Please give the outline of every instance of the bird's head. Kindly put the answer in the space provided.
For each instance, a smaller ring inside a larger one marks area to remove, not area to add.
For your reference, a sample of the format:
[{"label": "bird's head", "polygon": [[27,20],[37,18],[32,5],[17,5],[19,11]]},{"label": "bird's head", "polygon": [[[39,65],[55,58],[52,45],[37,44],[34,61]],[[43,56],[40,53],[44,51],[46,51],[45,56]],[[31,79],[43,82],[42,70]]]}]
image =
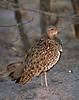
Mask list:
[{"label": "bird's head", "polygon": [[60,28],[54,27],[50,28],[47,28],[46,32],[47,32],[48,37],[51,39],[55,36],[57,35],[58,31]]}]

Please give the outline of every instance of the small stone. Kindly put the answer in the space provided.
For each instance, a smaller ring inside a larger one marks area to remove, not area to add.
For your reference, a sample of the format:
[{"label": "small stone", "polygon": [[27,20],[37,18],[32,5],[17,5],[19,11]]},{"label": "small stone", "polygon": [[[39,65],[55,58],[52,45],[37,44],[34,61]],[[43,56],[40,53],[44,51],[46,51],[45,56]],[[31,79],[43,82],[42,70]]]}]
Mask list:
[{"label": "small stone", "polygon": [[70,73],[73,73],[73,71],[71,70],[67,71]]}]

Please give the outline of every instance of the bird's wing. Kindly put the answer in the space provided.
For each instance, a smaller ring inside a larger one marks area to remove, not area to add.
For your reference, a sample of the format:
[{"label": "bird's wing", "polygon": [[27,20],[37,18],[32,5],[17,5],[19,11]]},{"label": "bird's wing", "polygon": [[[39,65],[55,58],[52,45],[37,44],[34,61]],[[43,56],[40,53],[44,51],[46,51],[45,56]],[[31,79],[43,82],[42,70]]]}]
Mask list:
[{"label": "bird's wing", "polygon": [[24,61],[25,64],[26,62],[27,66],[27,67],[24,71],[20,80],[20,84],[24,85],[28,83],[32,78],[39,75],[43,70],[43,68],[40,63],[41,63],[40,60],[41,56],[42,57],[41,53],[42,55],[42,45],[45,40],[41,39],[37,44],[33,46],[25,56]]}]

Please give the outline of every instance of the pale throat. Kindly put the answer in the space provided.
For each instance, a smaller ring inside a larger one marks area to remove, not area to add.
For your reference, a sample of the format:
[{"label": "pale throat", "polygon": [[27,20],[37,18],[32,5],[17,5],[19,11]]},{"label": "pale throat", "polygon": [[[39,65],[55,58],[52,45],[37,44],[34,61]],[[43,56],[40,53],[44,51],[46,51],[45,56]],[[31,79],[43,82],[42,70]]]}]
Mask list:
[{"label": "pale throat", "polygon": [[51,38],[49,39],[53,39],[55,36],[56,38],[56,36],[58,32],[59,31],[55,31],[55,32],[48,33],[50,34],[48,36]]}]

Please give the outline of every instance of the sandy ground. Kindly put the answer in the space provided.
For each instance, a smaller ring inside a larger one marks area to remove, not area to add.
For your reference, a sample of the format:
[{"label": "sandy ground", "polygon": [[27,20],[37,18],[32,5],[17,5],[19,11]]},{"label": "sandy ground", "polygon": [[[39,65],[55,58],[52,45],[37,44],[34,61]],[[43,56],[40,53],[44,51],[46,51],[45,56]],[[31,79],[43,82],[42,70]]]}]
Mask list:
[{"label": "sandy ground", "polygon": [[[59,35],[62,39],[64,44],[62,56],[60,60],[56,66],[50,70],[47,74],[48,83],[48,87],[42,86],[41,87],[40,78],[40,74],[39,76],[32,79],[29,83],[24,86],[23,86],[19,84],[15,84],[15,82],[11,81],[7,76],[6,78],[7,73],[5,71],[5,67],[3,66],[7,65],[12,62],[18,61],[18,60],[22,59],[14,54],[8,49],[7,49],[0,47],[0,100],[79,100],[79,39],[74,38],[73,34],[72,33],[71,27],[69,27],[69,28],[60,33]],[[10,15],[13,19],[13,13],[9,12]],[[0,32],[8,30],[7,29],[3,30],[1,27]],[[10,29],[9,33],[10,32],[12,32],[15,30]],[[3,18],[7,23],[9,19],[7,20]],[[36,30],[37,23],[36,26],[33,26]],[[6,18],[7,16],[6,12],[5,15],[3,12],[4,16],[5,16],[6,13]],[[0,10],[1,14],[2,13],[2,10]],[[1,15],[0,18],[4,17]],[[34,23],[32,23],[32,25],[36,24]],[[35,18],[35,22],[37,22],[36,20]],[[63,24],[59,26],[63,26]],[[3,23],[2,20],[1,23]],[[34,32],[36,32],[35,29]],[[11,35],[12,37],[13,35],[13,34]],[[14,37],[13,40],[15,37],[14,35]],[[43,79],[44,81],[44,76]],[[8,35],[10,36],[10,34]]]}]

